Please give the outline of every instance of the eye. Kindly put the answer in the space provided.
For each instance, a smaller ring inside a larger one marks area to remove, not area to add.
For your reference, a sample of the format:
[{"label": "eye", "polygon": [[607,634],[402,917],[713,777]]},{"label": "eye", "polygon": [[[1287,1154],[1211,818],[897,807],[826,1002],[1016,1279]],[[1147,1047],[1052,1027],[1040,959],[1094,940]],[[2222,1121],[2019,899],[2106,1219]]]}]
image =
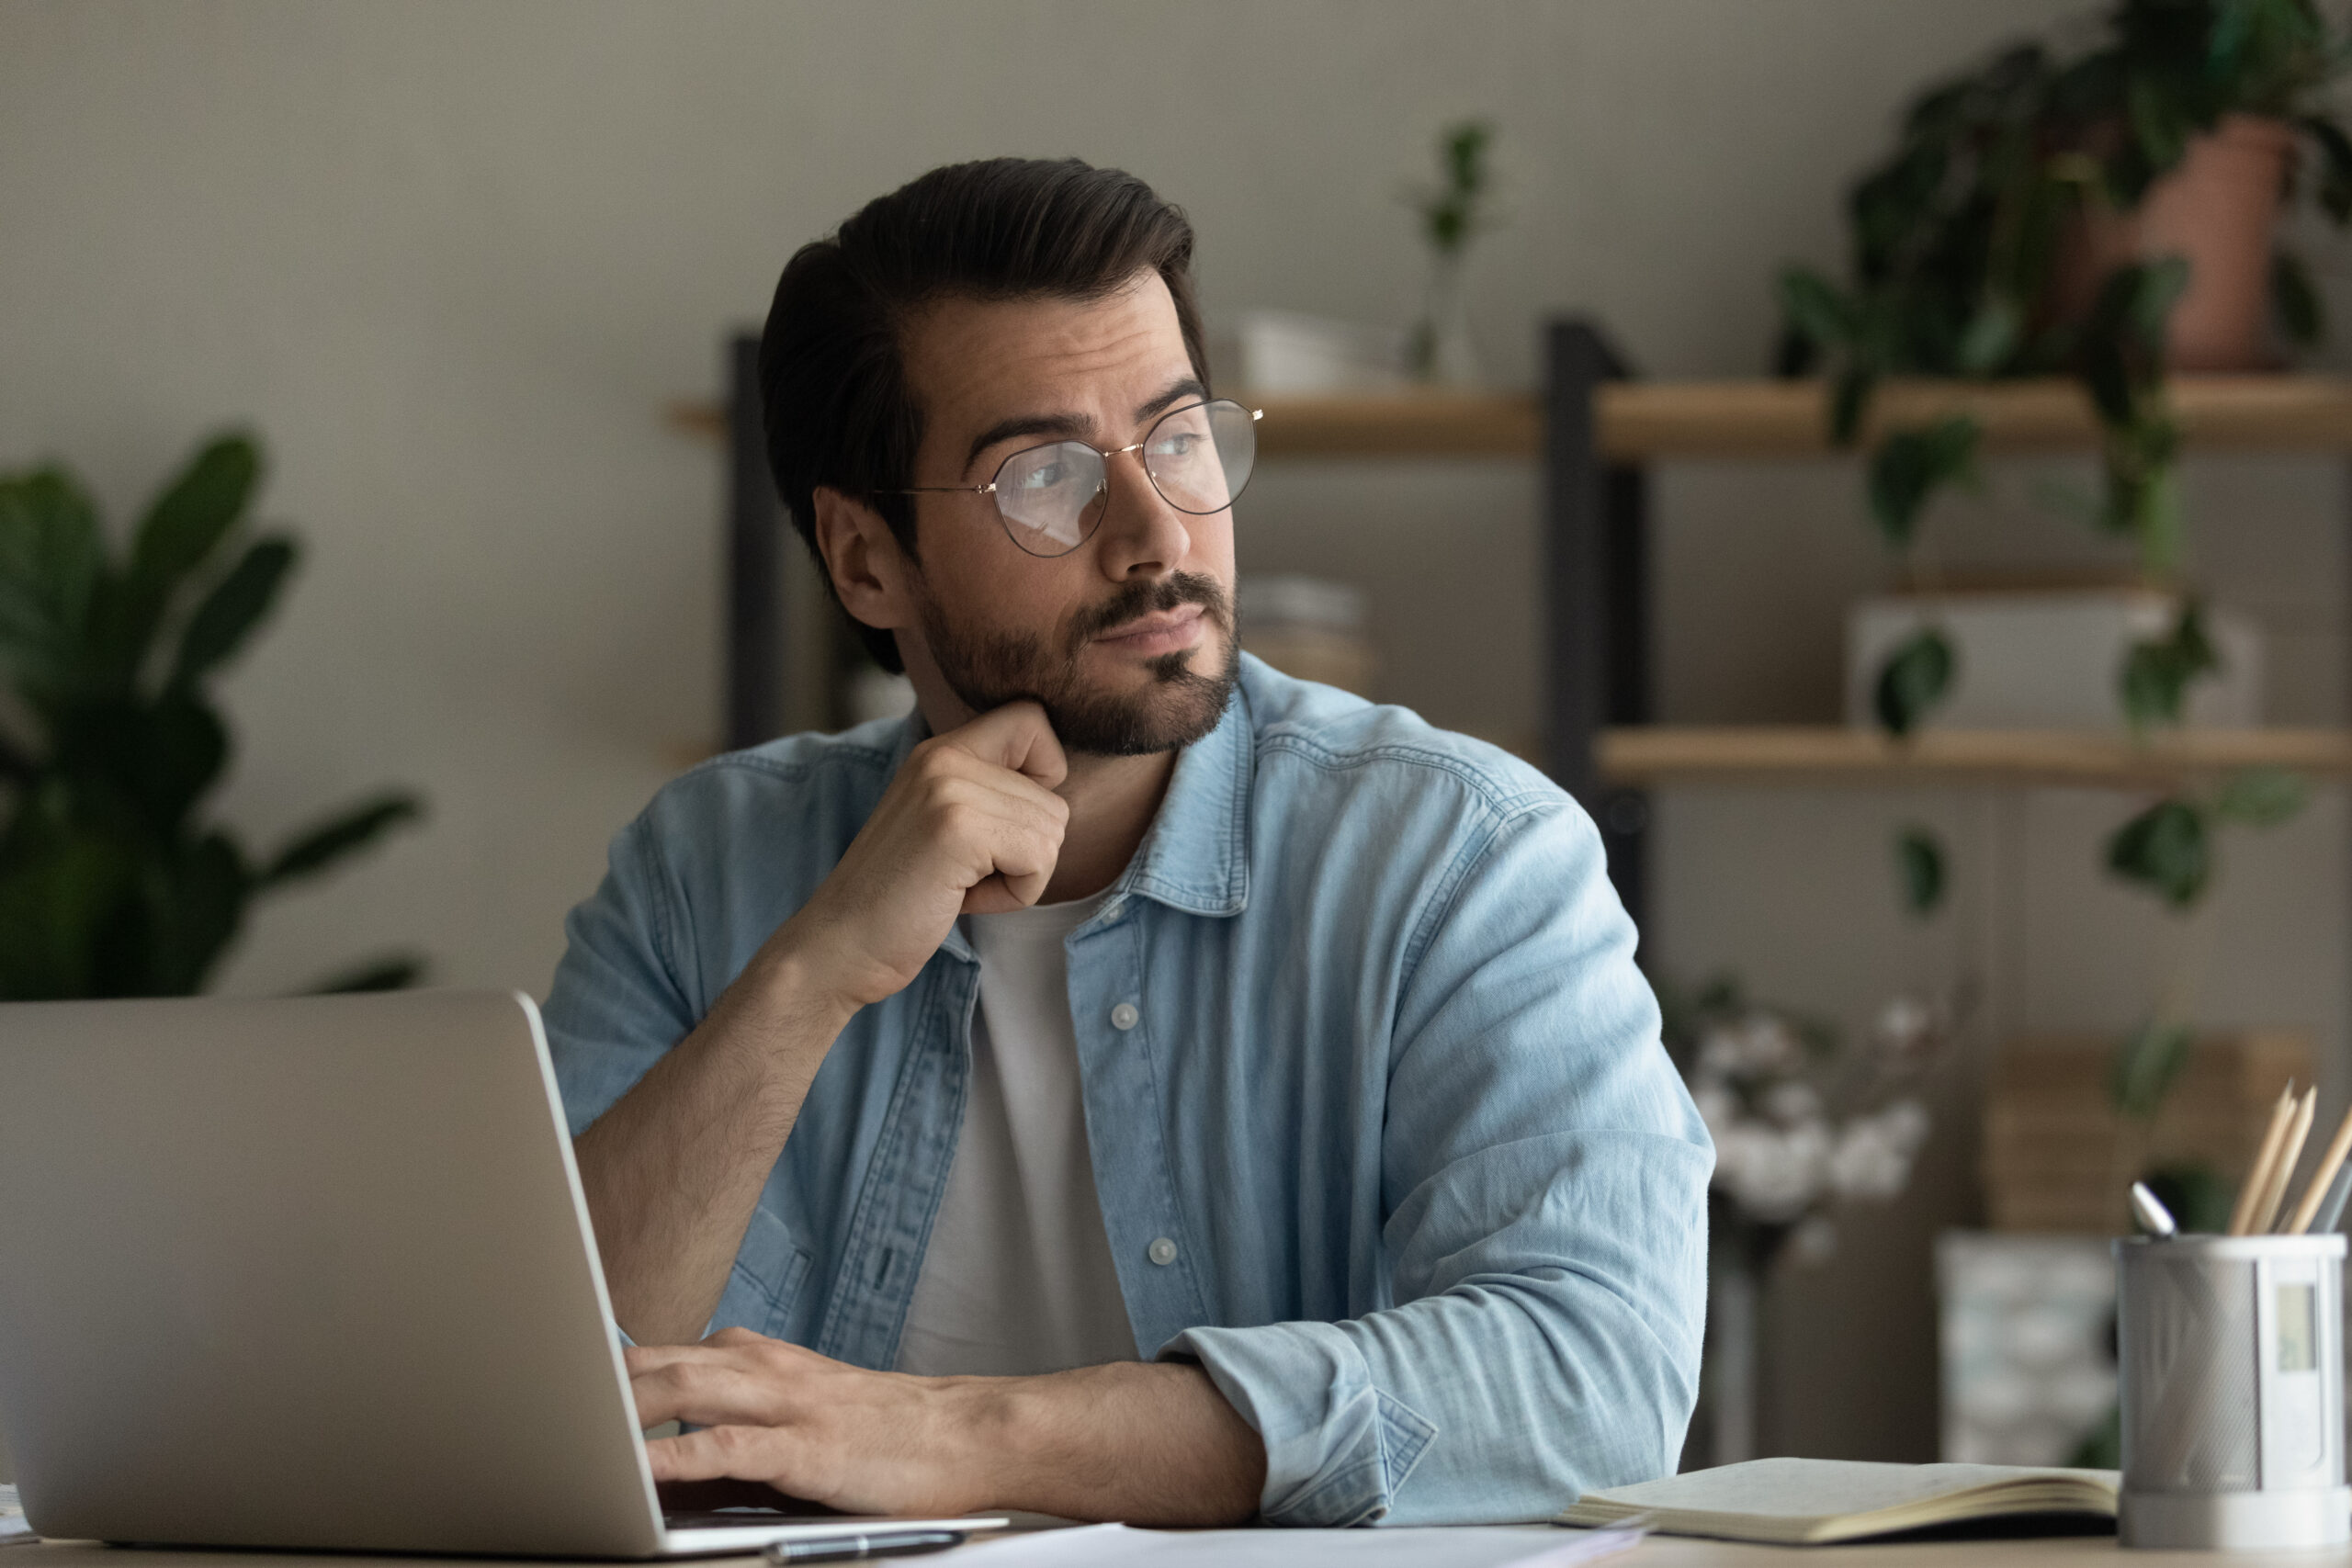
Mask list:
[{"label": "eye", "polygon": [[1199,434],[1192,432],[1178,432],[1163,436],[1151,446],[1149,455],[1181,457],[1190,456],[1195,449],[1203,438]]},{"label": "eye", "polygon": [[1057,461],[1043,464],[1027,471],[1020,477],[1019,487],[1025,490],[1041,490],[1052,488],[1063,482],[1067,477],[1064,464]]}]

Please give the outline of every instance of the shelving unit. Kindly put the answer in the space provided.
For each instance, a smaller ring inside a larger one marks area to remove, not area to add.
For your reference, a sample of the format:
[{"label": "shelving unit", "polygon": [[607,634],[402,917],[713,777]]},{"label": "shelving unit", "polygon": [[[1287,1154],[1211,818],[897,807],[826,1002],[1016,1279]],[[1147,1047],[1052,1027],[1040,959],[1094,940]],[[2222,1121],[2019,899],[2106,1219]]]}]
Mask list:
[{"label": "shelving unit", "polygon": [[[1826,387],[1813,380],[1634,381],[1597,326],[1566,320],[1547,326],[1543,392],[1250,399],[1267,411],[1259,435],[1267,460],[1520,458],[1540,463],[1544,493],[1544,709],[1540,762],[1592,813],[1609,850],[1611,874],[1637,921],[1643,917],[1646,787],[1670,781],[1737,780],[1752,784],[2051,784],[2142,790],[2258,764],[2352,777],[2352,730],[2282,729],[2156,735],[2143,740],[2076,733],[1931,732],[1902,744],[1866,730],[1827,727],[1653,728],[1648,640],[1649,601],[1645,464],[1665,459],[1826,457]],[[752,745],[783,728],[782,520],[767,475],[756,418],[755,338],[741,334],[729,344],[729,396],[723,404],[673,404],[666,416],[677,430],[724,443],[729,457],[729,745]],[[2178,378],[2167,390],[2189,446],[2200,450],[2352,452],[2352,380],[2322,375]],[[1872,400],[1872,429],[1966,412],[1981,423],[1990,452],[2092,450],[2099,436],[2093,411],[2076,383],[2052,379],[1994,383],[1889,381]]]}]

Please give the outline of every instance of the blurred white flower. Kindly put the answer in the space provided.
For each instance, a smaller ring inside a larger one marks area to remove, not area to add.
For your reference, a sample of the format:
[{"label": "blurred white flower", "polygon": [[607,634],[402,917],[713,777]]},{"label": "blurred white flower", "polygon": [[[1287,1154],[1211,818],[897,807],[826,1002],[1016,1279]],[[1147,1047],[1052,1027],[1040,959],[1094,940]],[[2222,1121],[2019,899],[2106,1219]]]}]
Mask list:
[{"label": "blurred white flower", "polygon": [[1913,1159],[1927,1133],[1926,1111],[1913,1100],[1894,1103],[1876,1114],[1853,1118],[1841,1132],[1829,1160],[1829,1182],[1841,1196],[1888,1200],[1899,1194],[1907,1179]]},{"label": "blurred white flower", "polygon": [[1702,1038],[1698,1055],[1700,1069],[1726,1076],[1767,1076],[1790,1070],[1798,1065],[1803,1055],[1798,1041],[1783,1021],[1769,1012],[1752,1011],[1738,1019],[1715,1025]]},{"label": "blurred white flower", "polygon": [[1792,1232],[1789,1244],[1800,1263],[1814,1265],[1824,1263],[1836,1254],[1838,1237],[1836,1223],[1824,1213],[1815,1213],[1804,1219]]},{"label": "blurred white flower", "polygon": [[1725,1129],[1730,1126],[1737,1111],[1736,1100],[1730,1091],[1719,1082],[1702,1080],[1692,1085],[1690,1091],[1694,1104],[1711,1135],[1720,1140]]},{"label": "blurred white flower", "polygon": [[1785,1130],[1753,1119],[1735,1122],[1718,1135],[1715,1182],[1751,1217],[1770,1224],[1793,1221],[1825,1192],[1832,1144],[1826,1124],[1815,1120]]}]

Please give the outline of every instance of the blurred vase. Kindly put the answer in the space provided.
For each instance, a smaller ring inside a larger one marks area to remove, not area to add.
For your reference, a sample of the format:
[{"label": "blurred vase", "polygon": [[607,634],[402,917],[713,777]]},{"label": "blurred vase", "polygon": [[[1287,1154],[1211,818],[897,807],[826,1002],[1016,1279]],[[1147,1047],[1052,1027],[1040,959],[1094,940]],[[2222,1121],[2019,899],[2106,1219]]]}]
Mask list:
[{"label": "blurred vase", "polygon": [[1435,254],[1422,317],[1412,331],[1408,349],[1411,368],[1418,379],[1432,385],[1464,388],[1480,385],[1482,375],[1476,345],[1471,334],[1464,281],[1463,253],[1458,250]]},{"label": "blurred vase", "polygon": [[2064,238],[2052,288],[2051,304],[2061,320],[2079,320],[2088,312],[2108,276],[2131,262],[2179,254],[2189,262],[2190,276],[2168,321],[2165,359],[2169,369],[2194,372],[2247,371],[2274,367],[2267,334],[2269,274],[2275,223],[2293,142],[2292,129],[2277,119],[2233,114],[2222,117],[2213,131],[2192,138],[2181,164],[2150,186],[2138,208],[2123,212],[2096,202],[2086,207]]},{"label": "blurred vase", "polygon": [[1744,1247],[1715,1247],[1707,1310],[1704,1379],[1711,1392],[1709,1463],[1719,1466],[1757,1458],[1758,1303],[1760,1269]]}]

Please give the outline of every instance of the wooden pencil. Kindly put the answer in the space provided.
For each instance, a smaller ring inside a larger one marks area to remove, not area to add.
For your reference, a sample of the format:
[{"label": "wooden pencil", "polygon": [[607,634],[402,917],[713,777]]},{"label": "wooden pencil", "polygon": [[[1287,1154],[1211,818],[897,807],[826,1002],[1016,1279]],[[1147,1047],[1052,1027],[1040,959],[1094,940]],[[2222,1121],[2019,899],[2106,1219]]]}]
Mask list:
[{"label": "wooden pencil", "polygon": [[2316,1090],[2315,1085],[2303,1095],[2273,1166],[2270,1180],[2253,1218],[2251,1234],[2261,1235],[2269,1233],[2314,1119]]},{"label": "wooden pencil", "polygon": [[2256,1206],[2267,1185],[2271,1167],[2293,1115],[2294,1104],[2291,1080],[2282,1092],[2266,1128],[2252,1164],[2243,1182],[2233,1209],[2227,1234],[2233,1236],[2247,1235]]},{"label": "wooden pencil", "polygon": [[2352,1152],[2352,1110],[2348,1108],[2314,1170],[2304,1193],[2283,1229],[2285,1235],[2306,1235],[2347,1154]]}]

